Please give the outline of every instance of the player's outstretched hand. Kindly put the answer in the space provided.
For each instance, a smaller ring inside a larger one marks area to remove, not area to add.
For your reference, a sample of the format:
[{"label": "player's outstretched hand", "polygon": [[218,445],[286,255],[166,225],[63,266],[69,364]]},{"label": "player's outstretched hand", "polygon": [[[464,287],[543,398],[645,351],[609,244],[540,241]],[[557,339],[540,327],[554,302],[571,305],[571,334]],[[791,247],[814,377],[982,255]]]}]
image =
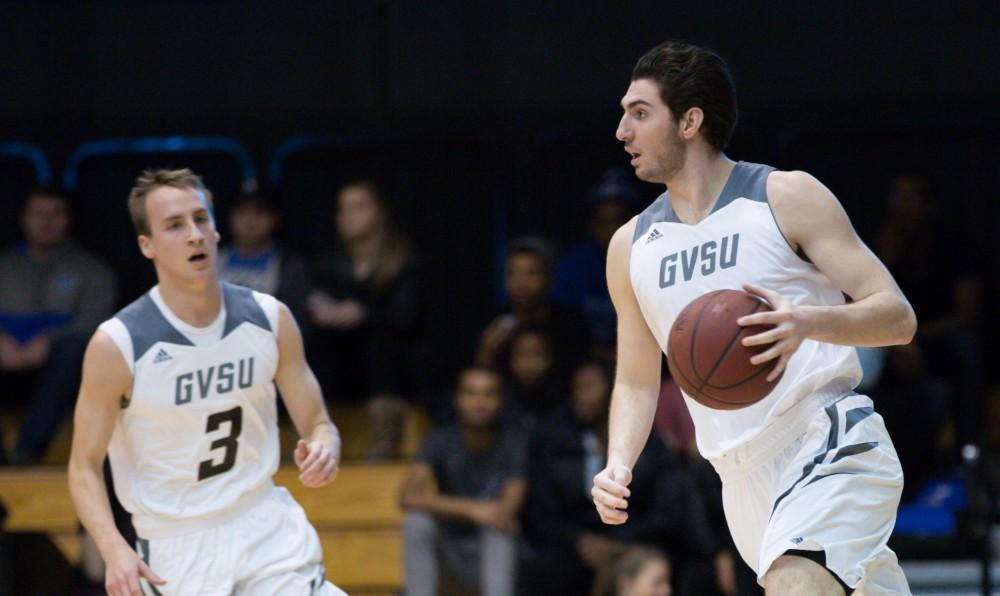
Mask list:
[{"label": "player's outstretched hand", "polygon": [[337,474],[339,467],[338,457],[321,441],[306,442],[300,438],[294,453],[294,460],[300,471],[299,478],[304,486],[314,488],[323,486],[333,481]]},{"label": "player's outstretched hand", "polygon": [[789,360],[802,343],[811,334],[811,324],[803,310],[776,292],[751,284],[743,284],[744,290],[764,299],[772,306],[772,311],[755,313],[741,317],[736,322],[741,326],[764,325],[774,325],[770,330],[742,339],[743,346],[751,346],[775,343],[769,349],[751,358],[751,364],[758,365],[779,357],[776,365],[767,377],[767,381],[771,381],[781,375]]},{"label": "player's outstretched hand", "polygon": [[632,479],[631,470],[625,466],[607,467],[594,477],[594,485],[591,492],[597,510],[603,522],[610,525],[619,525],[625,523],[628,517],[626,510],[628,505],[627,499],[630,495],[630,490],[627,488]]},{"label": "player's outstretched hand", "polygon": [[133,549],[124,544],[121,548],[106,559],[106,567],[105,578],[107,595],[112,596],[142,596],[143,593],[140,586],[140,578],[144,578],[150,583],[156,586],[166,585],[166,581],[161,578],[152,571]]}]

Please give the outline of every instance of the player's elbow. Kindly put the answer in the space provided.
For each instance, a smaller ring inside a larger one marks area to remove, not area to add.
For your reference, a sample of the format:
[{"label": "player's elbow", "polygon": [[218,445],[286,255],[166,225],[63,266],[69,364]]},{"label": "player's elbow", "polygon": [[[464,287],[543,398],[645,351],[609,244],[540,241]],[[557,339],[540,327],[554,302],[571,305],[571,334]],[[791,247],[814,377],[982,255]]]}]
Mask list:
[{"label": "player's elbow", "polygon": [[895,342],[899,345],[905,345],[910,343],[915,336],[917,329],[918,321],[915,313],[909,302],[903,299],[900,306],[901,310],[900,321],[898,325],[898,335]]}]

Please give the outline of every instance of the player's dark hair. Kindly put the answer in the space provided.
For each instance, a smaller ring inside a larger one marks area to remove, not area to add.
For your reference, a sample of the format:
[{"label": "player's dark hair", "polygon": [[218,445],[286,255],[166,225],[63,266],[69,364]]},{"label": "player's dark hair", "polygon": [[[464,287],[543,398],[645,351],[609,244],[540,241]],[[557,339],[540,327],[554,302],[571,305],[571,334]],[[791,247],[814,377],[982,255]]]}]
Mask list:
[{"label": "player's dark hair", "polygon": [[723,151],[729,143],[737,122],[738,114],[735,87],[727,65],[717,53],[710,49],[676,41],[668,41],[657,46],[640,58],[632,71],[631,80],[650,79],[658,85],[661,99],[678,121],[692,107],[699,107],[704,114],[701,132],[706,141],[719,152]]},{"label": "player's dark hair", "polygon": [[[180,189],[190,189],[202,193],[205,198],[210,213],[212,212],[213,202],[212,194],[205,186],[201,178],[188,168],[172,169],[157,168],[144,170],[136,180],[128,198],[128,207],[133,224],[137,234],[149,236],[151,231],[146,204],[146,197],[159,187],[170,187]],[[211,214],[214,222],[214,213]]]}]

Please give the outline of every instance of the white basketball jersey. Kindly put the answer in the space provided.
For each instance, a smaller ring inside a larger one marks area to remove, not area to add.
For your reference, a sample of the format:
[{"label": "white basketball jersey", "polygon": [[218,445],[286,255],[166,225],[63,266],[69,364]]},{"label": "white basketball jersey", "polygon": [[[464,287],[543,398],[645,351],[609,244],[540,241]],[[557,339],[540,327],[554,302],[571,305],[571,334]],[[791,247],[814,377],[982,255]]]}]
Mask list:
[{"label": "white basketball jersey", "polygon": [[[669,333],[676,316],[690,302],[708,291],[740,288],[745,281],[775,291],[797,304],[834,305],[845,303],[841,291],[803,255],[794,252],[777,225],[767,199],[766,180],[773,167],[739,161],[734,168],[711,214],[695,225],[682,223],[672,209],[668,191],[663,194],[638,217],[630,258],[630,276],[634,292],[645,319],[662,350],[666,353]],[[766,398],[741,410],[725,411],[708,408],[684,395],[694,421],[698,448],[703,456],[711,460],[757,436],[775,416],[812,394],[845,393],[856,387],[862,375],[855,348],[806,340],[792,357],[780,382]]]},{"label": "white basketball jersey", "polygon": [[115,490],[122,505],[131,513],[139,536],[145,538],[175,534],[229,511],[268,486],[280,460],[274,379],[278,361],[278,304],[274,297],[222,282],[223,308],[215,321],[202,329],[187,325],[170,311],[160,296],[158,285],[99,327],[116,342],[132,373],[132,387],[116,422],[109,447]]}]

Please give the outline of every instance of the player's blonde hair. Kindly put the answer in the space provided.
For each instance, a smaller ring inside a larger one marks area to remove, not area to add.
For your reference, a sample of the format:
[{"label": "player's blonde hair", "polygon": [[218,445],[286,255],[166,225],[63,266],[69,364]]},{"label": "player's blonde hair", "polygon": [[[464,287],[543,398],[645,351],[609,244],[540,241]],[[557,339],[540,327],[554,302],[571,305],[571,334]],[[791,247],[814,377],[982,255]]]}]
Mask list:
[{"label": "player's blonde hair", "polygon": [[205,186],[201,178],[191,170],[187,168],[177,169],[161,169],[145,169],[137,179],[129,194],[128,201],[128,209],[137,234],[149,236],[151,232],[146,205],[146,198],[152,191],[164,186],[181,189],[192,189],[200,192],[205,196],[208,206],[212,207],[212,194]]}]

